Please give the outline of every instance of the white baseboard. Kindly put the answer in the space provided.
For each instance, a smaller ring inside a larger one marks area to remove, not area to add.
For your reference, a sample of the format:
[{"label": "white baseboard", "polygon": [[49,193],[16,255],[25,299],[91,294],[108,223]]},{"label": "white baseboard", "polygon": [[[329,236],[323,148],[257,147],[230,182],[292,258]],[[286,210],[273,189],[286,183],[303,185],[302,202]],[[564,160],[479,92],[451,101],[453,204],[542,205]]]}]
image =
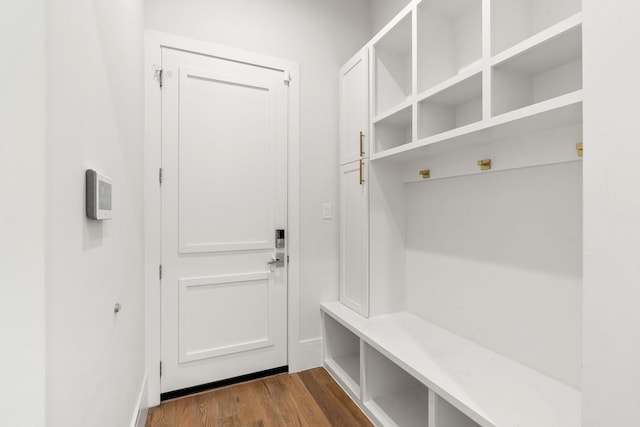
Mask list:
[{"label": "white baseboard", "polygon": [[132,427],[145,427],[148,411],[148,378],[145,372],[142,383],[140,391],[134,411],[130,425]]},{"label": "white baseboard", "polygon": [[289,368],[290,372],[297,372],[322,366],[322,357],[323,341],[321,336],[317,338],[311,339],[301,341],[296,345],[289,364]]}]

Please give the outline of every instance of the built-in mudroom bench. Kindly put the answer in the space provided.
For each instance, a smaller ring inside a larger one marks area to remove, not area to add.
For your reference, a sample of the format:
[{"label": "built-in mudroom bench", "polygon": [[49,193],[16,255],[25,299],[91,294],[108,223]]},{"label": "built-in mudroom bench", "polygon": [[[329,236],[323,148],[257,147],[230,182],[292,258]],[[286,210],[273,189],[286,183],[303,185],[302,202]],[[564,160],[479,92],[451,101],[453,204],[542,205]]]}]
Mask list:
[{"label": "built-in mudroom bench", "polygon": [[322,304],[325,339],[325,367],[373,421],[381,425],[445,427],[498,426],[537,427],[544,426],[580,427],[580,393],[571,387],[465,339],[407,312],[364,318],[338,302]]},{"label": "built-in mudroom bench", "polygon": [[340,69],[340,299],[322,304],[325,367],[371,419],[380,426],[466,427],[471,426],[522,427],[579,427],[581,407],[582,307],[582,17],[581,0],[413,0]]}]

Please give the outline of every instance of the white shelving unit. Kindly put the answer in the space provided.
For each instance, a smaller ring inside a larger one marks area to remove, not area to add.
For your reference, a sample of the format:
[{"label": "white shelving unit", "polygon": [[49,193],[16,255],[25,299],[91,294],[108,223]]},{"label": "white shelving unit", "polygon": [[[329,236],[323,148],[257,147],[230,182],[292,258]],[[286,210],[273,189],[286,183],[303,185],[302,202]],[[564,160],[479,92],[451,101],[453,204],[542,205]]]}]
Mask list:
[{"label": "white shelving unit", "polygon": [[368,263],[368,310],[358,309],[358,314],[338,302],[322,304],[326,343],[325,366],[371,419],[380,426],[475,427],[578,427],[580,423],[580,343],[581,265],[582,53],[582,17],[580,0],[413,0],[364,47],[370,52],[369,123],[367,186]]}]

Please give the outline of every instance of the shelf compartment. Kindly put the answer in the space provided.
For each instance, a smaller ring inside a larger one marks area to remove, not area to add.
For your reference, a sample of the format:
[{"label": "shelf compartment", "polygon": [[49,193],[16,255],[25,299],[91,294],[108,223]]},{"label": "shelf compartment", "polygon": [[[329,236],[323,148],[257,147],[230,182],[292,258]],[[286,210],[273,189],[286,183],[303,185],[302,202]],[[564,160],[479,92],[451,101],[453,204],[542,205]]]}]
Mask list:
[{"label": "shelf compartment", "polygon": [[429,390],[417,380],[369,345],[365,345],[365,374],[366,378],[365,407],[384,425],[409,427],[416,426],[427,426],[428,416]]},{"label": "shelf compartment", "polygon": [[482,120],[482,73],[476,74],[418,102],[418,138],[422,139],[471,124]]},{"label": "shelf compartment", "polygon": [[494,55],[568,18],[581,12],[581,0],[491,0],[491,23],[492,27],[491,36],[491,50]]},{"label": "shelf compartment", "polygon": [[413,120],[412,105],[409,105],[397,111],[395,111],[388,115],[383,116],[374,122],[374,128],[375,150],[376,152],[407,144],[413,141]]},{"label": "shelf compartment", "polygon": [[546,41],[520,54],[495,65],[492,70],[492,112],[494,116],[515,110],[582,89],[582,35],[581,26],[577,26],[554,38]]},{"label": "shelf compartment", "polygon": [[373,45],[374,59],[374,86],[375,114],[379,114],[396,106],[407,100],[412,95],[412,25],[411,14],[408,14]]},{"label": "shelf compartment", "polygon": [[429,406],[430,410],[429,417],[429,427],[479,427],[481,426],[432,391],[429,391]]},{"label": "shelf compartment", "polygon": [[351,394],[354,399],[359,399],[360,393],[360,338],[354,334],[334,319],[325,314],[324,316],[325,348],[324,359],[326,367],[329,371]]},{"label": "shelf compartment", "polygon": [[479,64],[482,57],[482,0],[425,0],[418,6],[418,36],[417,40],[418,82],[418,88],[420,92],[428,89]]},{"label": "shelf compartment", "polygon": [[457,129],[419,140],[417,142],[396,147],[376,153],[371,157],[372,161],[387,161],[395,163],[403,163],[421,157],[439,152],[455,150],[471,146],[476,146],[488,143],[492,141],[506,139],[520,135],[537,133],[582,123],[582,91],[578,91],[495,117]]}]

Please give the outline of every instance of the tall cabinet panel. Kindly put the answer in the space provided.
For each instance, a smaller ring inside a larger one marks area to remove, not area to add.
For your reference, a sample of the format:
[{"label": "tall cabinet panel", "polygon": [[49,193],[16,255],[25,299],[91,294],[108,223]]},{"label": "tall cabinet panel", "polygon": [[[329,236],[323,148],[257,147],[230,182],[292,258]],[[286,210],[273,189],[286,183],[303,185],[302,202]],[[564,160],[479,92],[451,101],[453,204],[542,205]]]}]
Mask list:
[{"label": "tall cabinet panel", "polygon": [[369,117],[368,112],[368,49],[363,49],[340,69],[340,164],[343,165],[357,160],[363,157],[368,157],[368,150],[365,146],[368,140]]},{"label": "tall cabinet panel", "polygon": [[368,99],[368,49],[363,49],[342,67],[340,74],[340,156],[341,164],[340,187],[340,301],[363,316],[369,316],[368,261],[368,146],[368,126],[369,122]]},{"label": "tall cabinet panel", "polygon": [[340,299],[342,303],[364,316],[369,315],[368,262],[368,179],[366,165],[367,161],[363,159],[341,166],[340,183],[341,210],[340,218]]}]

